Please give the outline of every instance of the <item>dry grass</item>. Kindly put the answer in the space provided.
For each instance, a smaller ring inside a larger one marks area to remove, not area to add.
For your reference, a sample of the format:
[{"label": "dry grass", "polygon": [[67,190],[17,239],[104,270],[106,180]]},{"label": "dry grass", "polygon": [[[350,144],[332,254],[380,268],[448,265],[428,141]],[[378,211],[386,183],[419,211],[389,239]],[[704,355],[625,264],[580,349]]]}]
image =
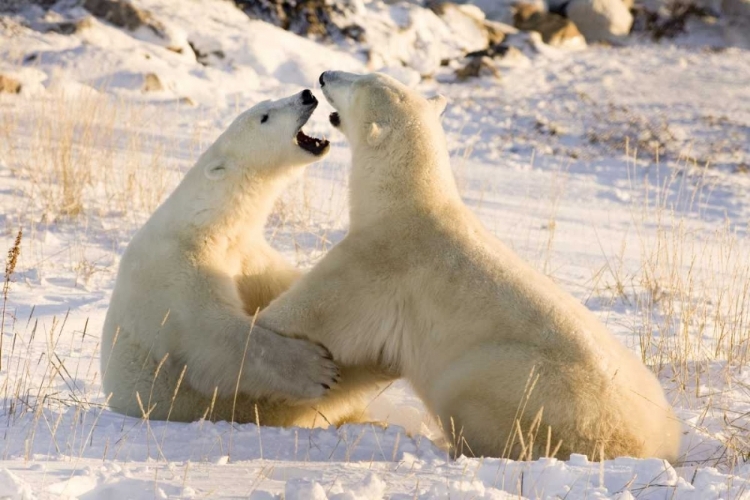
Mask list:
[{"label": "dry grass", "polygon": [[165,139],[154,132],[158,123],[158,111],[136,103],[123,101],[92,90],[74,94],[60,94],[44,98],[23,109],[24,116],[11,110],[2,114],[0,125],[0,154],[13,176],[29,181],[22,184],[26,212],[38,221],[54,222],[88,216],[118,213],[122,216],[138,213],[147,214],[154,210],[176,182],[174,160],[164,157]]},{"label": "dry grass", "polygon": [[[667,385],[668,395],[675,405],[701,414],[697,424],[684,422],[698,434],[715,438],[723,443],[725,449],[706,461],[707,465],[723,465],[731,469],[746,462],[750,456],[750,423],[741,410],[733,410],[734,402],[728,399],[731,388],[739,388],[744,383],[738,378],[746,367],[750,354],[750,250],[747,237],[750,226],[735,225],[727,217],[708,224],[705,212],[714,188],[713,181],[705,175],[708,166],[684,163],[667,167],[658,166],[655,174],[636,177],[637,154],[632,153],[631,179],[642,178],[642,185],[634,186],[634,191],[642,193],[632,204],[631,213],[633,231],[623,235],[619,254],[605,256],[606,263],[592,276],[593,294],[610,297],[612,307],[618,302],[631,312],[632,329],[643,361],[653,369]],[[625,266],[623,254],[635,251],[639,265],[634,268]]]},{"label": "dry grass", "polygon": [[[677,176],[672,172],[663,180],[633,184],[633,191],[639,194],[631,209],[634,232],[624,235],[619,254],[604,253],[605,264],[593,273],[589,292],[630,306],[633,329],[642,357],[668,385],[670,398],[679,406],[704,415],[695,426],[700,433],[722,441],[725,450],[704,463],[731,469],[750,457],[747,421],[740,418],[720,395],[738,381],[736,375],[747,365],[750,346],[750,269],[745,229],[722,221],[709,230],[700,221],[700,208],[712,186],[704,176]],[[20,182],[23,204],[15,218],[33,235],[40,220],[47,224],[67,224],[86,234],[90,225],[109,218],[137,227],[177,182],[177,162],[169,152],[177,147],[132,125],[153,120],[153,110],[94,95],[52,99],[39,102],[26,119],[12,113],[0,113],[0,156]],[[37,432],[50,433],[53,450],[80,457],[90,444],[96,423],[105,410],[99,389],[97,332],[68,327],[66,317],[56,317],[48,329],[36,320],[33,308],[27,318],[5,317],[5,306],[13,301],[8,286],[13,269],[6,268],[2,329],[12,333],[12,344],[0,349],[0,388],[6,422],[24,421],[27,458],[32,459]],[[332,231],[342,229],[345,212],[336,183],[324,184],[331,192],[321,193],[313,178],[305,177],[280,200],[270,222],[270,240],[290,238],[299,262],[309,266],[333,244]],[[538,267],[551,274],[559,204],[564,195],[566,172],[560,172],[550,185],[547,236]],[[123,441],[104,445],[104,456],[119,459],[129,429],[145,430],[157,458],[164,461],[164,434],[157,436],[147,417],[138,425],[123,422]],[[86,251],[72,251],[76,285],[88,283],[97,273],[114,273],[115,269],[88,257]],[[547,442],[552,456],[557,443],[550,443],[546,430],[538,427],[528,430],[517,429],[510,445],[532,450],[534,441]],[[640,264],[637,268],[627,267],[623,255],[636,251]],[[231,435],[217,438],[217,448],[230,450]],[[456,169],[463,173],[471,148],[467,148]],[[721,429],[700,427],[708,422],[723,422]],[[711,418],[711,412],[723,413],[727,418]],[[201,141],[197,131],[191,144]],[[459,175],[461,190],[468,188]],[[460,443],[460,430],[453,439]]]},{"label": "dry grass", "polygon": [[157,107],[121,100],[90,89],[75,93],[53,93],[18,108],[4,108],[0,114],[0,159],[14,180],[13,189],[18,201],[5,214],[6,231],[22,226],[26,234],[25,266],[36,269],[40,278],[51,258],[45,247],[45,235],[50,227],[67,234],[68,245],[59,251],[66,253],[68,268],[74,272],[76,285],[88,285],[94,277],[116,264],[118,257],[115,249],[138,228],[179,181],[179,168],[186,165],[195,145],[181,155],[164,156],[165,149],[176,150],[179,139],[162,134],[159,129],[161,110]]},{"label": "dry grass", "polygon": [[23,232],[20,228],[11,248],[8,252],[5,268],[3,285],[2,290],[2,310],[0,314],[0,372],[2,369],[3,340],[5,329],[5,322],[10,288],[11,280],[15,270],[20,252]]},{"label": "dry grass", "polygon": [[[96,420],[105,408],[98,389],[98,332],[89,332],[87,319],[81,329],[71,330],[67,314],[53,316],[51,325],[38,321],[33,306],[27,318],[18,318],[9,284],[15,269],[36,270],[38,279],[42,279],[41,271],[50,260],[67,262],[67,271],[74,276],[73,288],[87,285],[97,273],[116,271],[115,247],[120,234],[128,235],[143,222],[176,184],[179,174],[177,160],[163,156],[165,147],[175,149],[171,138],[158,135],[158,109],[119,100],[91,90],[78,93],[49,95],[19,109],[5,108],[0,115],[0,158],[14,180],[13,193],[20,202],[6,213],[6,224],[23,227],[24,253],[20,255],[21,231],[17,236],[6,263],[0,338],[0,392],[3,398],[3,413],[9,423],[30,416],[33,423],[27,430],[27,458],[31,455],[38,426],[51,433],[56,452],[75,454],[73,450],[82,450],[94,429],[92,414]],[[65,235],[69,243],[52,256],[45,247],[44,236],[51,228]],[[81,418],[74,418],[71,429],[60,428],[65,408],[74,408]],[[108,235],[104,228],[108,219],[115,219],[113,235]],[[12,341],[3,346],[1,341],[12,334]]]}]

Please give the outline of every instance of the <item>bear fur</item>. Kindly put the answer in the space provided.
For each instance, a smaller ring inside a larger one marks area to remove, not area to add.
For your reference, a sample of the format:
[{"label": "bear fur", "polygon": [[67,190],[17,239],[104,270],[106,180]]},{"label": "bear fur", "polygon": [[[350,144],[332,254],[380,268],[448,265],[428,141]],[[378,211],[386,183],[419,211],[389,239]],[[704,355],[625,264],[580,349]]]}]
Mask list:
[{"label": "bear fur", "polygon": [[534,459],[555,451],[563,459],[576,452],[598,458],[620,456],[677,458],[681,429],[655,376],[597,320],[589,310],[545,276],[536,271],[487,231],[461,200],[450,167],[446,142],[439,118],[446,101],[440,96],[428,100],[388,76],[325,72],[320,78],[323,92],[336,111],[330,121],[344,133],[352,148],[349,233],[306,275],[258,315],[255,328],[292,336],[304,334],[326,345],[342,366],[373,365],[406,378],[441,424],[456,454]]},{"label": "bear fur", "polygon": [[[315,343],[264,332],[250,333],[254,315],[301,276],[264,238],[264,225],[278,195],[305,166],[327,155],[329,143],[308,137],[300,131],[318,104],[308,89],[302,93],[280,100],[260,103],[241,114],[188,171],[176,189],[135,235],[123,255],[104,326],[101,353],[102,386],[111,408],[123,414],[159,420],[190,421],[205,418],[276,425],[310,426],[349,420],[362,413],[364,392],[350,386],[328,393],[337,380],[339,370],[325,348]],[[308,403],[327,395],[315,406]]]}]

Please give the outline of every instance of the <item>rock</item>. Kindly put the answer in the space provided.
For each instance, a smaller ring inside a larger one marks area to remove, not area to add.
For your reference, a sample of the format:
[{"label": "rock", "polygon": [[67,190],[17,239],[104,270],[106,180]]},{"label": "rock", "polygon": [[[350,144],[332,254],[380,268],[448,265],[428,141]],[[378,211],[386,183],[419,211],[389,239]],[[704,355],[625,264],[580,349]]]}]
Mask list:
[{"label": "rock", "polygon": [[[498,21],[508,24],[512,24],[513,20],[513,16],[514,6],[518,0],[453,0],[458,3],[474,5],[483,11],[487,19]],[[532,3],[543,9],[545,8],[545,0],[526,0],[526,3]]]},{"label": "rock", "polygon": [[459,81],[463,81],[469,78],[485,76],[499,77],[499,72],[495,67],[491,58],[486,56],[479,57],[472,57],[465,66],[456,70],[455,75]]},{"label": "rock", "polygon": [[633,17],[623,0],[571,0],[565,8],[565,14],[575,25],[588,42],[621,42],[630,32],[633,22]]},{"label": "rock", "polygon": [[338,0],[333,2],[325,0],[235,0],[236,4],[250,17],[268,22],[282,28],[300,35],[324,39],[336,39],[350,38],[360,42],[364,41],[364,29],[352,21],[353,16],[359,8],[359,3],[355,0]]},{"label": "rock", "polygon": [[508,48],[496,64],[496,65],[502,68],[507,67],[513,67],[528,66],[530,63],[530,59],[517,47],[510,45],[506,47]]},{"label": "rock", "polygon": [[515,67],[529,64],[529,59],[518,47],[505,43],[501,43],[484,50],[468,54],[467,57],[477,58],[486,57],[494,60],[495,67]]},{"label": "rock", "polygon": [[525,3],[519,2],[514,5],[513,19],[515,28],[527,31],[532,31],[518,26],[519,23],[526,22],[530,20],[534,16],[546,13],[543,7],[535,4]]},{"label": "rock", "polygon": [[161,81],[159,77],[154,73],[147,73],[144,77],[144,82],[142,88],[142,92],[155,92],[164,90],[164,86]]},{"label": "rock", "polygon": [[[467,54],[467,58],[487,58],[492,59],[494,68],[508,68],[528,65],[530,61],[529,57],[520,49],[513,44],[525,43],[518,39],[520,35],[533,35],[540,37],[537,32],[519,33],[516,29],[516,33],[510,33],[503,43],[495,44],[486,49]],[[461,68],[459,71],[471,72],[471,69],[468,64],[465,68]],[[538,43],[544,45],[540,39]],[[534,50],[533,45],[529,49]]]},{"label": "rock", "polygon": [[519,29],[526,31],[533,31],[540,34],[544,43],[553,46],[567,48],[576,48],[585,47],[586,43],[584,38],[573,22],[557,14],[545,12],[538,6],[530,4],[518,3],[514,15],[514,26]]},{"label": "rock", "polygon": [[156,35],[162,38],[166,38],[164,26],[153,17],[150,12],[136,7],[132,4],[124,0],[84,0],[83,7],[95,16],[118,27],[125,28],[131,31],[134,31],[142,27],[147,27]]},{"label": "rock", "polygon": [[59,21],[55,22],[43,22],[36,26],[33,26],[36,30],[44,33],[49,32],[60,33],[58,34],[69,35],[74,34],[89,28],[94,24],[91,16],[87,16],[80,19]]},{"label": "rock", "polygon": [[220,42],[212,39],[203,38],[195,40],[195,38],[187,41],[194,54],[197,62],[205,66],[217,65],[220,61],[224,60],[226,56],[224,51],[221,46]]},{"label": "rock", "polygon": [[[634,17],[632,31],[649,33],[653,39],[657,41],[663,38],[670,39],[687,32],[688,24],[694,20],[712,18],[712,13],[708,10],[692,4],[675,3],[668,9],[652,10],[643,5],[637,5],[633,10]],[[739,16],[728,16],[732,19],[739,19]]]},{"label": "rock", "polygon": [[458,5],[453,3],[440,1],[436,2],[428,2],[428,7],[445,23],[454,35],[457,40],[467,50],[478,50],[489,46],[489,36],[488,29],[485,24],[485,17],[483,12],[478,8],[472,5]]},{"label": "rock", "polygon": [[368,24],[367,43],[368,67],[374,71],[382,67],[403,65],[415,70],[423,77],[432,77],[442,64],[449,60],[461,57],[469,51],[487,48],[487,42],[468,44],[465,38],[453,32],[442,18],[430,9],[426,9],[418,5],[402,1],[387,6],[381,23]]},{"label": "rock", "polygon": [[519,32],[516,28],[507,24],[495,21],[485,20],[484,24],[488,34],[489,46],[497,45],[503,42],[507,36]]},{"label": "rock", "polygon": [[492,58],[499,57],[503,57],[508,50],[508,46],[504,44],[496,44],[488,48],[480,51],[471,52],[467,54],[467,58],[478,58],[487,57]]},{"label": "rock", "polygon": [[113,25],[131,31],[134,37],[163,47],[178,54],[188,53],[189,49],[186,34],[180,27],[170,24],[166,24],[155,18],[151,12],[137,7],[127,0],[83,0],[83,7],[96,17]]},{"label": "rock", "polygon": [[22,84],[17,80],[13,78],[0,74],[0,93],[7,93],[16,94],[20,93],[22,88]]}]

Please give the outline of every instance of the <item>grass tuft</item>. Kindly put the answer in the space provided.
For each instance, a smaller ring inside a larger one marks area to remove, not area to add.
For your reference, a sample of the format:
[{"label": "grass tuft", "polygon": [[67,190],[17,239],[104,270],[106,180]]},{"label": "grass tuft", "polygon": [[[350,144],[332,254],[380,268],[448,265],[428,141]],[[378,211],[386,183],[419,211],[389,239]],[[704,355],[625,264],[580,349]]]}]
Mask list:
[{"label": "grass tuft", "polygon": [[23,235],[23,229],[19,229],[13,244],[7,255],[2,293],[3,299],[2,313],[0,315],[0,370],[2,370],[3,341],[6,313],[11,280],[12,275],[14,274],[21,248],[21,243]]}]

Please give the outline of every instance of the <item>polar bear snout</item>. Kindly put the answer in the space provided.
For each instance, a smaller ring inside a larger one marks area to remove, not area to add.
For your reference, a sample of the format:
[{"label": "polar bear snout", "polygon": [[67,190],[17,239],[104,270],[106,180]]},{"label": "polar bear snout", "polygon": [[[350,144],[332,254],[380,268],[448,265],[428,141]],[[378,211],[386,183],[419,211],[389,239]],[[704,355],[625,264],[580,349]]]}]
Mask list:
[{"label": "polar bear snout", "polygon": [[327,100],[337,110],[329,115],[329,121],[334,127],[339,128],[341,124],[341,112],[347,111],[341,108],[347,106],[350,100],[352,89],[352,85],[359,79],[364,76],[340,71],[325,71],[320,75],[319,80],[322,90]]},{"label": "polar bear snout", "polygon": [[315,105],[315,107],[318,103],[317,99],[315,97],[309,89],[304,89],[306,90],[302,91],[301,96],[302,104],[306,106]]},{"label": "polar bear snout", "polygon": [[299,129],[306,124],[314,112],[318,105],[318,100],[309,89],[305,89],[305,90],[292,97],[295,108],[299,109],[299,113],[297,124],[298,129]]},{"label": "polar bear snout", "polygon": [[325,88],[326,84],[339,82],[344,83],[350,84],[363,77],[367,77],[369,75],[364,75],[352,73],[341,71],[330,71],[330,70],[322,73],[319,78],[319,83],[322,85],[320,86]]},{"label": "polar bear snout", "polygon": [[333,71],[326,71],[320,74],[319,81],[321,88],[325,87],[326,83],[330,82],[336,78],[336,74],[341,72]]},{"label": "polar bear snout", "polygon": [[304,151],[317,157],[324,156],[329,150],[330,142],[325,139],[312,137],[303,132],[302,128],[310,118],[318,105],[318,100],[309,89],[305,89],[299,95],[299,101],[303,108],[297,124],[297,129],[293,141]]},{"label": "polar bear snout", "polygon": [[327,99],[335,108],[338,102],[339,105],[346,103],[342,99],[344,94],[350,92],[353,84],[368,75],[362,75],[340,71],[325,71],[320,75],[319,80],[322,90]]}]

